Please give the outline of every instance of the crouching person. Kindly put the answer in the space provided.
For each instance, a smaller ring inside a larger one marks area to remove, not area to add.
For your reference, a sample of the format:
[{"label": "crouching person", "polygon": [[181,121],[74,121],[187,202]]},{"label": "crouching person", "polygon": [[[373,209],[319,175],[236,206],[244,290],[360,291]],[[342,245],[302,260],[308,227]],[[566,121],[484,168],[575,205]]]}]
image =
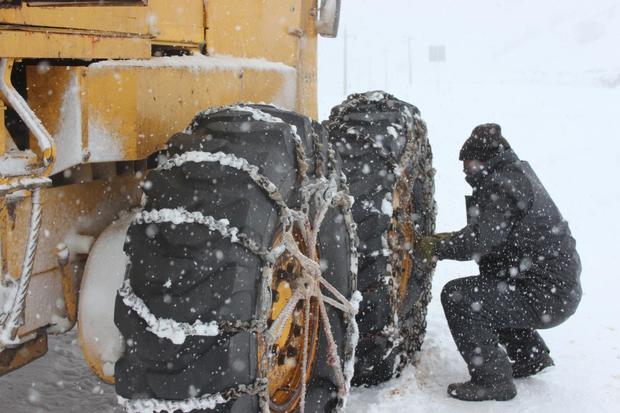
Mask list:
[{"label": "crouching person", "polygon": [[468,225],[458,232],[423,237],[418,247],[422,256],[429,260],[474,260],[479,264],[480,275],[452,280],[442,289],[441,300],[453,338],[469,369],[471,380],[465,383],[451,384],[448,388],[449,396],[468,401],[493,400],[508,400],[517,396],[513,378],[530,376],[554,364],[546,344],[536,330],[551,328],[563,322],[575,312],[581,297],[580,276],[581,264],[567,223],[528,163],[520,160],[502,135],[498,124],[487,124],[476,127],[461,149],[460,158],[463,162],[467,181],[473,188],[473,194],[466,198]]}]

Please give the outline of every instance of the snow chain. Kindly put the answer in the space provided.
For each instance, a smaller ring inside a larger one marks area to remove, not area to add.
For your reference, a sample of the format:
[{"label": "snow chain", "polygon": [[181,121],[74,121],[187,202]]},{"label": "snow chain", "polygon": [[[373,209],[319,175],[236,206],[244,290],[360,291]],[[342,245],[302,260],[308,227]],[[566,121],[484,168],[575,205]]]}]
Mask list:
[{"label": "snow chain", "polygon": [[[160,337],[170,339],[176,344],[182,344],[188,335],[214,336],[221,333],[245,331],[257,333],[265,337],[268,349],[278,337],[284,323],[302,296],[293,296],[285,308],[271,326],[267,327],[272,304],[272,271],[276,259],[286,251],[296,258],[316,283],[319,293],[312,296],[319,302],[321,321],[328,345],[329,360],[336,377],[339,401],[337,411],[344,411],[352,377],[358,332],[355,319],[362,296],[357,290],[357,270],[358,238],[351,211],[353,201],[349,195],[344,175],[340,177],[342,183],[338,189],[335,152],[330,144],[327,149],[328,159],[324,159],[317,136],[312,136],[316,149],[314,153],[318,178],[312,182],[307,175],[308,165],[302,141],[294,125],[289,125],[295,144],[295,152],[301,185],[302,205],[298,211],[287,206],[276,185],[259,172],[259,167],[231,154],[193,151],[174,156],[160,165],[158,169],[169,169],[181,166],[186,162],[212,162],[244,172],[276,205],[279,213],[283,238],[282,242],[271,250],[264,250],[248,236],[229,224],[228,220],[187,211],[183,208],[142,211],[134,219],[134,223],[193,223],[207,226],[211,230],[248,250],[263,261],[258,313],[260,317],[256,320],[219,323],[197,321],[193,324],[181,323],[168,319],[159,319],[153,315],[142,300],[133,294],[128,281],[118,291],[125,304],[136,312],[147,324],[147,329]],[[343,213],[350,242],[352,285],[354,293],[351,298],[346,298],[322,277],[319,264],[305,256],[298,248],[293,239],[292,232],[294,225],[300,230],[307,245],[315,245],[320,227],[328,208],[339,208]],[[262,412],[269,413],[268,372],[273,362],[271,352],[264,352],[259,364],[259,380],[253,385],[230,389],[225,392],[182,401],[148,400],[127,400],[119,397],[119,402],[130,412],[157,411],[189,411],[196,409],[213,408],[245,394],[259,395]],[[343,352],[345,359],[341,362],[333,337],[325,303],[347,314],[346,321],[347,329]],[[268,123],[285,123],[283,120],[253,107],[238,105],[202,111],[203,116],[225,109],[248,112],[255,120]],[[306,383],[303,379],[300,412],[304,412]],[[326,297],[320,290],[321,286],[331,292],[334,298]],[[326,162],[328,167],[328,177],[319,170]],[[196,124],[192,124],[186,132],[191,133]],[[314,216],[309,218],[312,203]],[[304,367],[308,364],[304,352]]]},{"label": "snow chain", "polygon": [[[428,212],[431,218],[430,222],[434,223],[436,214],[436,204],[434,200],[434,182],[432,178],[436,172],[428,160],[430,149],[427,136],[427,126],[418,114],[412,113],[408,106],[403,112],[407,141],[400,159],[396,161],[393,155],[373,136],[362,133],[354,128],[343,130],[346,134],[368,142],[379,156],[385,160],[392,172],[397,178],[393,188],[412,188],[417,179],[424,184],[422,196],[424,204],[433,206]],[[410,361],[410,357],[420,346],[422,342],[410,342],[410,337],[419,337],[417,330],[407,334],[402,333],[405,329],[415,330],[423,327],[426,308],[431,299],[430,288],[416,305],[421,308],[414,311],[413,320],[408,320],[404,326],[396,311],[390,323],[382,329],[382,334],[390,341],[391,347],[385,355],[384,359],[402,344],[400,353],[395,356],[394,373]],[[376,253],[390,253],[388,260],[386,281],[390,287],[390,308],[398,308],[400,279],[398,271],[403,265],[403,254],[411,252],[403,250],[405,245],[398,227],[394,228],[393,219],[387,233],[395,229],[399,236],[386,240],[391,248]],[[345,119],[349,110],[355,110],[357,106],[375,103],[381,108],[390,109],[386,104],[393,96],[378,92],[367,94],[350,95],[345,102],[336,108],[332,116],[340,120]],[[412,222],[412,217],[400,209],[393,212],[397,223]],[[411,201],[412,191],[408,190],[401,194],[401,204],[408,205]],[[429,264],[420,264],[414,260],[414,267],[424,265],[427,271]],[[435,228],[423,228],[424,232],[433,233]],[[413,176],[408,176],[405,171],[414,170]],[[346,122],[342,122],[338,127]]]},{"label": "snow chain", "polygon": [[147,399],[130,400],[118,396],[118,403],[129,413],[160,412],[188,412],[199,409],[213,409],[218,405],[226,403],[245,395],[257,395],[266,392],[268,384],[266,379],[260,378],[250,385],[240,385],[222,392],[213,394],[207,394],[197,398],[191,398],[179,401],[171,400]]}]

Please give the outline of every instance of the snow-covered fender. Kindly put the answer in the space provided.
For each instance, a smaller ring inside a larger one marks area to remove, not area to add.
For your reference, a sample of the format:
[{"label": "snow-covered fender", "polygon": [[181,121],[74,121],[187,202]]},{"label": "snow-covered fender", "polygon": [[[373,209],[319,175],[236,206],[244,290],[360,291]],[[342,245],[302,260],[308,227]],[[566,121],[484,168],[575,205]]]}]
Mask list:
[{"label": "snow-covered fender", "polygon": [[90,252],[84,271],[80,292],[78,314],[78,331],[80,344],[86,361],[91,369],[103,380],[109,383],[114,383],[114,366],[124,349],[124,342],[122,336],[114,323],[114,308],[116,293],[124,279],[126,267],[128,261],[123,249],[127,231],[133,217],[132,213],[124,213],[104,230],[97,239]]}]

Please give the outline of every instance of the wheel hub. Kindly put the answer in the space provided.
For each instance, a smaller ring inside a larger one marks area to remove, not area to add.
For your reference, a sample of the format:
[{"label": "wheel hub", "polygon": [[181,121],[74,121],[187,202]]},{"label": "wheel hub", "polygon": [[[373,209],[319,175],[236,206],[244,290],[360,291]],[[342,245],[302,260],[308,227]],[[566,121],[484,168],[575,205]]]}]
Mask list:
[{"label": "wheel hub", "polygon": [[[302,380],[308,381],[311,376],[312,366],[316,357],[318,342],[320,313],[316,299],[312,298],[306,298],[298,301],[290,315],[285,321],[280,334],[269,350],[272,362],[268,373],[270,406],[271,411],[286,413],[294,411],[299,405],[302,395]],[[307,291],[315,287],[299,261],[286,250],[277,260],[274,266],[272,280],[272,303],[271,314],[268,323],[269,328],[281,314],[286,311],[287,304],[295,297],[295,293],[300,294],[304,297],[312,297]],[[319,257],[317,253],[310,255],[301,235],[294,231],[293,235],[299,250],[307,256]],[[304,378],[303,358],[306,334],[308,338],[308,344],[306,349],[307,361],[306,373]],[[277,236],[274,244],[279,244],[282,236]]]},{"label": "wheel hub", "polygon": [[392,195],[392,206],[395,213],[392,218],[390,229],[388,235],[391,245],[395,246],[395,255],[391,258],[396,261],[395,272],[398,291],[398,302],[399,308],[407,296],[413,265],[413,258],[410,252],[413,246],[415,234],[414,224],[411,218],[413,211],[410,195],[408,195],[408,189],[406,184],[411,178],[407,172],[404,180],[398,183]]}]

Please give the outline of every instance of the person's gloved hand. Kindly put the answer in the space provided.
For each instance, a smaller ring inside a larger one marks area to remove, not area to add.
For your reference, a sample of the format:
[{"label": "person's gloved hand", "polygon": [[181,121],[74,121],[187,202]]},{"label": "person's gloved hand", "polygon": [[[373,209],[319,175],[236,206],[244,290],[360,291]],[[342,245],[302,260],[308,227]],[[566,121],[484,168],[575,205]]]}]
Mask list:
[{"label": "person's gloved hand", "polygon": [[427,263],[431,263],[435,261],[435,251],[437,244],[439,240],[435,235],[431,235],[422,237],[419,242],[416,249],[417,255],[421,258]]},{"label": "person's gloved hand", "polygon": [[437,261],[437,256],[435,255],[437,244],[443,240],[448,238],[452,234],[448,233],[441,233],[422,237],[419,241],[416,249],[417,254],[427,263],[433,263]]}]

